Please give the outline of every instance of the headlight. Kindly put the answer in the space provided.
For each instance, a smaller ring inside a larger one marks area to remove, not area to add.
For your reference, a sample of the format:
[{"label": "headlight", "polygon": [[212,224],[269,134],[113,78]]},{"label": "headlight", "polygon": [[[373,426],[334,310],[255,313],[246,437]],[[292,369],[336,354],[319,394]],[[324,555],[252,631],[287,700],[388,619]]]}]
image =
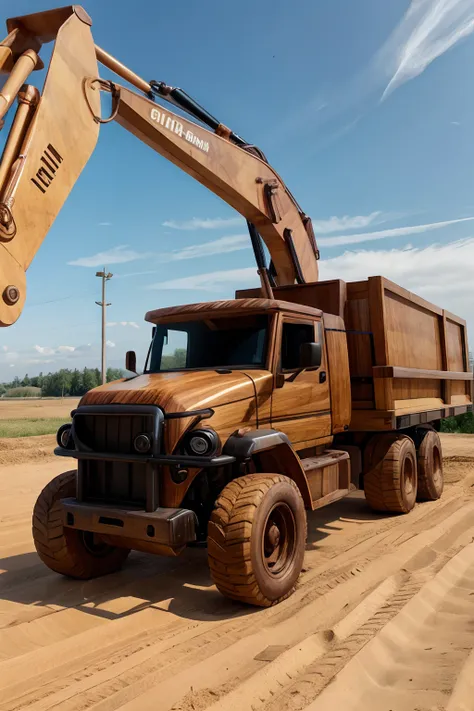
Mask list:
[{"label": "headlight", "polygon": [[74,449],[74,443],[71,434],[71,424],[64,424],[58,429],[56,437],[58,446],[67,449]]},{"label": "headlight", "polygon": [[144,454],[150,451],[152,442],[150,436],[144,433],[143,433],[136,436],[134,440],[134,447],[137,452],[141,454]]},{"label": "headlight", "polygon": [[206,429],[200,430],[192,430],[186,437],[184,444],[187,453],[191,455],[204,456],[212,456],[216,454],[220,446],[220,441],[218,435],[214,430]]}]

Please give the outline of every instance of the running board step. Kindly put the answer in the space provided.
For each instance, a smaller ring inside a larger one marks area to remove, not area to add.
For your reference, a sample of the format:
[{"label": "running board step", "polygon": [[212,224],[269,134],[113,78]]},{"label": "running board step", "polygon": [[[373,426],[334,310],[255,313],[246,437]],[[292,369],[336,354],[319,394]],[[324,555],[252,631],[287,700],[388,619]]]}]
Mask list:
[{"label": "running board step", "polygon": [[307,478],[311,494],[313,510],[319,508],[342,498],[350,492],[351,470],[350,457],[348,452],[340,450],[325,450],[321,455],[301,459],[301,464]]}]

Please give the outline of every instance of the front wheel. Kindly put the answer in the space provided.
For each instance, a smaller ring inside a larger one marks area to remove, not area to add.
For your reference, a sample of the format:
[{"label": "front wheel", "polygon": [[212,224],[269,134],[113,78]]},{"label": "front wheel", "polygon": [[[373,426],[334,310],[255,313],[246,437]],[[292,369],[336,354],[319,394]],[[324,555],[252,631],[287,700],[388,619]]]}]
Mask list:
[{"label": "front wheel", "polygon": [[301,571],[304,556],[307,530],[306,515],[302,498],[297,486],[290,478],[277,474],[255,474],[238,478],[226,486],[217,500],[208,528],[208,553],[211,575],[219,591],[226,596],[245,603],[266,607],[276,604],[291,594]]},{"label": "front wheel", "polygon": [[61,499],[75,496],[75,471],[69,471],[56,476],[41,492],[36,502],[33,513],[32,528],[34,543],[40,559],[53,571],[78,579],[88,579],[114,572],[120,568],[130,551],[106,544],[92,533],[63,527],[60,503]]}]

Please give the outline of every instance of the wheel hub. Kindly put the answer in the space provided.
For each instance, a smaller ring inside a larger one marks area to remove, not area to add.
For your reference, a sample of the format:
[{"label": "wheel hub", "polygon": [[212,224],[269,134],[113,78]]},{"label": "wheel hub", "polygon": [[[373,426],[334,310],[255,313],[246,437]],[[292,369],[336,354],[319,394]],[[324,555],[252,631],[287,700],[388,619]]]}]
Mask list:
[{"label": "wheel hub", "polygon": [[111,547],[102,540],[98,535],[88,531],[81,531],[83,544],[86,549],[89,553],[95,557],[102,557],[108,554],[111,549]]},{"label": "wheel hub", "polygon": [[404,471],[404,487],[406,495],[409,496],[411,495],[415,487],[415,468],[411,459],[407,458],[405,462]]},{"label": "wheel hub", "polygon": [[280,531],[277,525],[273,522],[271,522],[267,530],[265,544],[265,550],[268,554],[273,552],[279,545],[281,536]]},{"label": "wheel hub", "polygon": [[434,447],[433,452],[433,479],[435,486],[439,486],[442,480],[442,461],[440,453],[438,447]]},{"label": "wheel hub", "polygon": [[282,576],[289,567],[295,554],[296,548],[296,524],[290,508],[286,503],[280,502],[273,507],[270,512],[266,521],[262,543],[262,556],[264,565],[268,574],[272,576]]}]

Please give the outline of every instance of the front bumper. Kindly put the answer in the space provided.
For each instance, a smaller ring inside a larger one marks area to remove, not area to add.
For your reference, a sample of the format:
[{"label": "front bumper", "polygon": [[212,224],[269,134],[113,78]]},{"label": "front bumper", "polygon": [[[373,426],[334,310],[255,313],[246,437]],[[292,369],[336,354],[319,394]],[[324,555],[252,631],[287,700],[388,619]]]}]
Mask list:
[{"label": "front bumper", "polygon": [[196,540],[196,525],[197,521],[195,513],[191,510],[179,508],[158,508],[152,512],[147,512],[118,506],[110,507],[99,504],[77,502],[75,498],[61,499],[62,522],[65,527],[117,538],[129,539],[138,542],[158,545],[173,549],[178,549],[183,547],[188,543]]},{"label": "front bumper", "polygon": [[[133,405],[112,404],[104,405],[79,406],[72,414],[71,435],[71,446],[67,448],[60,446],[55,449],[55,455],[74,458],[78,461],[76,500],[82,504],[99,503],[104,506],[119,505],[144,509],[148,513],[156,512],[160,504],[160,482],[163,466],[168,467],[173,481],[181,481],[182,470],[227,466],[235,462],[235,457],[226,455],[210,457],[169,454],[164,453],[163,434],[164,420],[180,417],[208,417],[210,410],[165,414],[159,407],[152,405]],[[135,452],[134,439],[140,432],[150,436],[152,445],[146,454]]]},{"label": "front bumper", "polygon": [[219,467],[234,463],[237,458],[227,455],[221,455],[213,457],[181,455],[164,455],[158,454],[154,456],[141,455],[103,452],[92,452],[66,449],[62,447],[56,447],[53,453],[57,456],[70,457],[80,460],[96,460],[103,461],[134,462],[155,465],[173,465],[179,468],[190,468]]}]

